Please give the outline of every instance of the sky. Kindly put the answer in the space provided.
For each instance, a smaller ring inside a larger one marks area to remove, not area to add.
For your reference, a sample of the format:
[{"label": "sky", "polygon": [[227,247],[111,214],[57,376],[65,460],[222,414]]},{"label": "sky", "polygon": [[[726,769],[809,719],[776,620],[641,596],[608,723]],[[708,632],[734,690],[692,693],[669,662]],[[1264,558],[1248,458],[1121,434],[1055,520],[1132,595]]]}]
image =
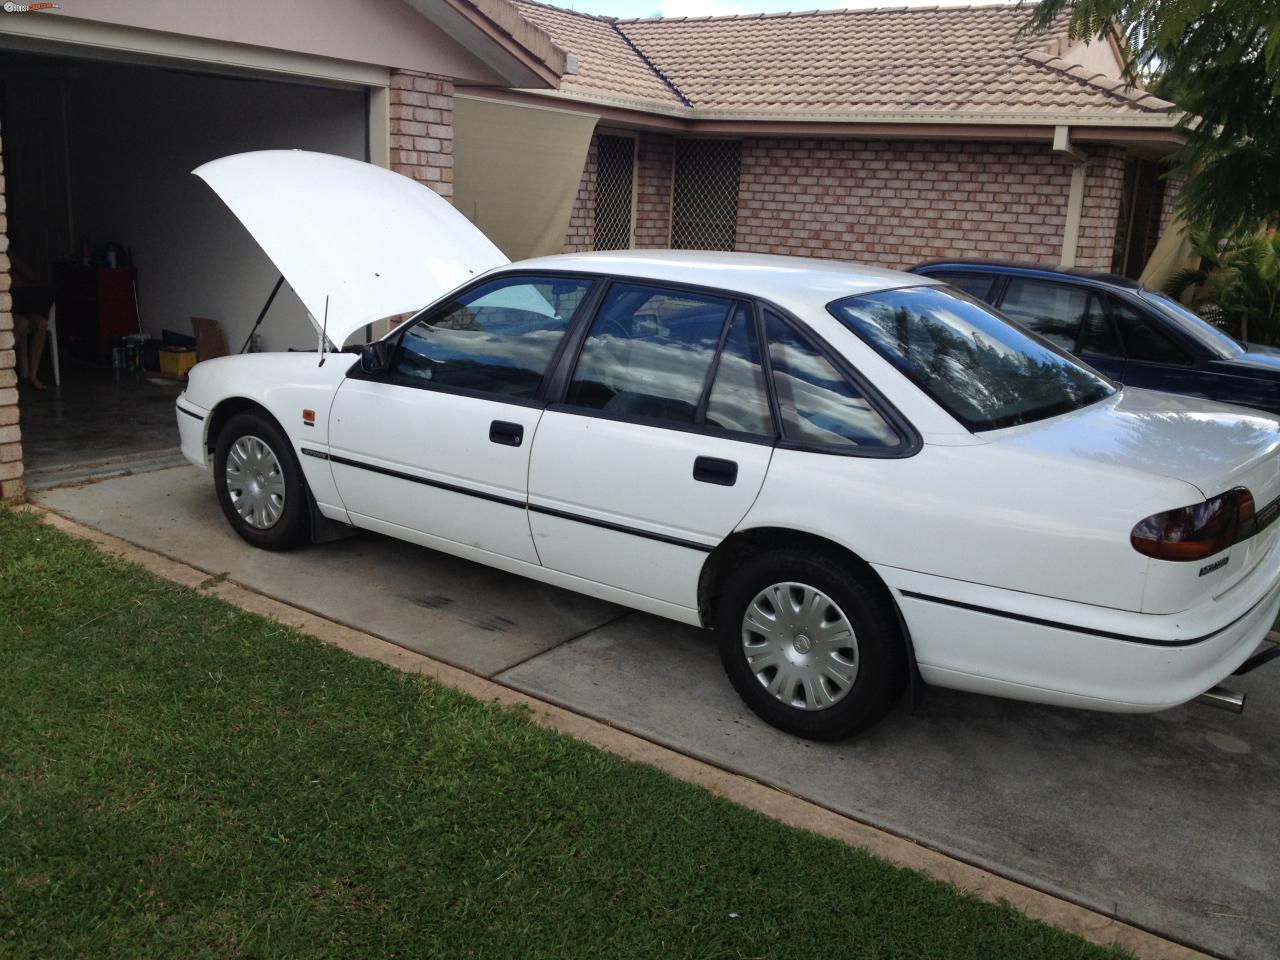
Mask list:
[{"label": "sky", "polygon": [[[625,18],[644,17],[659,15],[670,17],[747,14],[801,10],[844,8],[966,5],[970,0],[547,0],[555,5],[573,9],[581,12]],[[993,0],[973,0],[977,3],[987,3]]]}]

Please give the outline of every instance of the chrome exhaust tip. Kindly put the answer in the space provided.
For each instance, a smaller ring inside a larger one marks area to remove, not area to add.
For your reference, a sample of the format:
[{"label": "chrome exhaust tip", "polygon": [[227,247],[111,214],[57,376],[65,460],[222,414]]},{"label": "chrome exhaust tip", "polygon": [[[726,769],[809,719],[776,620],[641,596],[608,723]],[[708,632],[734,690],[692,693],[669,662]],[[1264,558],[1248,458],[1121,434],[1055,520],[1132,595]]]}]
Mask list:
[{"label": "chrome exhaust tip", "polygon": [[1246,697],[1244,693],[1230,690],[1220,686],[1216,686],[1194,698],[1194,702],[1214,707],[1238,714],[1243,712]]}]

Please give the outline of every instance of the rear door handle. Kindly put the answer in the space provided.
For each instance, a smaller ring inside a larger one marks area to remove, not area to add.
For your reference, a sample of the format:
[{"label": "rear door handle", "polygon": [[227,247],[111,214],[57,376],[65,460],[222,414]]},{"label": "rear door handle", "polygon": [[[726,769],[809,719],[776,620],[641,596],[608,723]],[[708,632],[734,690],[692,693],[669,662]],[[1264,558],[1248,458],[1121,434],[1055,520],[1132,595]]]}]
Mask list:
[{"label": "rear door handle", "polygon": [[494,443],[516,447],[521,446],[523,438],[523,425],[516,423],[496,420],[491,423],[489,431],[489,440]]},{"label": "rear door handle", "polygon": [[700,456],[695,459],[693,470],[694,479],[701,482],[727,486],[733,486],[736,482],[738,470],[738,464],[734,461],[712,457]]}]

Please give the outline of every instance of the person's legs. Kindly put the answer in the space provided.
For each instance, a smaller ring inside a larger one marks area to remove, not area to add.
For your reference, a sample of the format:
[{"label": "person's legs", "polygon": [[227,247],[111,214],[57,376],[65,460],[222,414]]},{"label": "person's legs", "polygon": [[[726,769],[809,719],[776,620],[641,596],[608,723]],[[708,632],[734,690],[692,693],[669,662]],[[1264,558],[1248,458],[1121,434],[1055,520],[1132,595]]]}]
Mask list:
[{"label": "person's legs", "polygon": [[14,314],[14,330],[15,340],[29,335],[31,339],[27,347],[27,380],[35,390],[45,390],[46,386],[39,378],[38,373],[47,338],[47,317],[40,314]]},{"label": "person's legs", "polygon": [[30,340],[28,349],[29,365],[28,379],[33,388],[40,390],[46,389],[46,385],[39,379],[39,372],[47,340],[48,324],[46,315],[36,315],[27,317],[30,331]]}]

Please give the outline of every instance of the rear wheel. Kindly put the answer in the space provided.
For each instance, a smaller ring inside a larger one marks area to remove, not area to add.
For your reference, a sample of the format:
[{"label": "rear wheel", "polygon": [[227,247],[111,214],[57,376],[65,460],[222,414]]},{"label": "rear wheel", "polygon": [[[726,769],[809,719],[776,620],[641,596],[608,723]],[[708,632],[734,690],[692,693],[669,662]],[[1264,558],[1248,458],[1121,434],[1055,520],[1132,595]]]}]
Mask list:
[{"label": "rear wheel", "polygon": [[717,629],[722,662],[735,689],[750,708],[769,723],[790,733],[816,740],[840,739],[867,728],[888,712],[902,692],[906,674],[905,649],[897,625],[880,592],[861,575],[851,571],[836,558],[794,550],[779,550],[754,556],[736,569],[717,606]]},{"label": "rear wheel", "polygon": [[232,416],[217,437],[214,462],[215,482],[219,502],[232,528],[250,544],[266,549],[278,550],[297,546],[307,539],[309,527],[306,484],[291,445],[280,429],[269,417],[252,410]]}]

